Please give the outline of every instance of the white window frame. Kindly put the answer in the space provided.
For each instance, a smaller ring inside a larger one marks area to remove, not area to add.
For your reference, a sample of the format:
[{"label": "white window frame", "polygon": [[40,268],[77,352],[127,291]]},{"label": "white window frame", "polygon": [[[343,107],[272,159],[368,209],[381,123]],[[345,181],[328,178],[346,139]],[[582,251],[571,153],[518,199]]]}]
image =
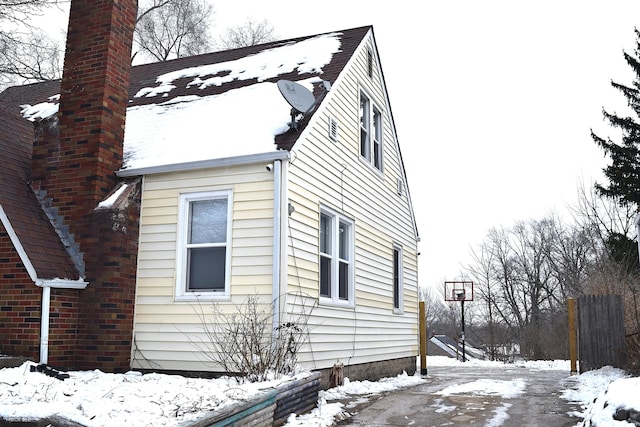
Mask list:
[{"label": "white window frame", "polygon": [[384,115],[381,109],[373,102],[371,97],[362,88],[359,93],[358,113],[359,119],[359,155],[361,159],[369,164],[378,171],[382,173],[383,165],[384,127],[383,120]]},{"label": "white window frame", "polygon": [[[404,314],[403,281],[403,274],[404,256],[402,246],[394,243],[392,253],[392,305],[394,314]],[[398,254],[398,262],[396,266],[395,257],[396,251]],[[397,281],[397,288],[396,285],[396,279]],[[395,302],[397,297],[397,303]]]},{"label": "white window frame", "polygon": [[[319,299],[321,303],[345,306],[353,306],[355,294],[355,226],[354,221],[334,211],[321,207],[319,220],[319,226],[323,214],[331,220],[330,224],[331,238],[330,247],[331,253],[323,253],[321,245],[320,226],[318,238],[319,243],[318,248],[319,253],[318,260],[318,285]],[[321,295],[321,282],[322,258],[329,259],[331,264],[331,273],[329,287],[329,295]],[[348,294],[346,299],[341,299],[339,295],[340,287],[339,279],[340,275],[340,263],[348,265],[347,280],[348,278],[347,291]],[[347,226],[347,236],[346,259],[339,256],[340,239],[339,224],[343,224]]]},{"label": "white window frame", "polygon": [[[179,198],[178,231],[176,264],[176,276],[175,299],[178,301],[189,301],[207,299],[228,299],[230,294],[231,246],[233,194],[231,190],[226,190],[222,191],[198,192],[181,194]],[[225,259],[225,267],[224,290],[218,291],[187,291],[188,253],[188,241],[190,210],[191,202],[196,201],[212,200],[215,199],[227,199],[226,241],[223,243],[218,243],[214,246],[223,246],[226,248]]]}]

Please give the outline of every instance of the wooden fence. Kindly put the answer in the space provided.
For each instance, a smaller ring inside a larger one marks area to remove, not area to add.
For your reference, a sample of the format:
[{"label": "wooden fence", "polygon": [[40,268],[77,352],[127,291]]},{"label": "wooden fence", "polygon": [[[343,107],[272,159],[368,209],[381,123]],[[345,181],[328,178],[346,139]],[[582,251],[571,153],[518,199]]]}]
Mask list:
[{"label": "wooden fence", "polygon": [[619,368],[624,368],[626,356],[625,343],[625,335],[622,297],[618,295],[587,295],[578,298],[578,315],[579,369],[581,373],[608,365]]}]

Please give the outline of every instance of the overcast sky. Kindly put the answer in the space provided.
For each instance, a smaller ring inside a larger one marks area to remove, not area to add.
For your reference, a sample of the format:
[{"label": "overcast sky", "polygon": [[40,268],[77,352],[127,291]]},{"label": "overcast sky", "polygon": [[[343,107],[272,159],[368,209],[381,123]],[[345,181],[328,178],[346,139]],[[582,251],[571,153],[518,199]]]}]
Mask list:
[{"label": "overcast sky", "polygon": [[[246,0],[212,1],[215,12],[213,25],[220,29],[241,24],[249,17],[255,20],[268,19],[282,39],[373,24],[421,237],[419,273],[420,286],[441,288],[443,281],[457,278],[462,266],[468,264],[470,248],[479,246],[490,227],[511,226],[518,220],[540,219],[552,210],[564,216],[567,205],[575,202],[578,186],[600,179],[606,160],[590,138],[591,127],[603,136],[614,135],[602,120],[602,107],[619,112],[625,110],[625,99],[610,86],[611,79],[630,85],[633,77],[623,58],[623,49],[632,54],[635,40],[634,27],[640,25],[640,0],[545,0],[529,1],[501,0],[415,1],[377,2],[354,0],[327,0],[320,2]],[[64,16],[60,27],[67,26]]]}]

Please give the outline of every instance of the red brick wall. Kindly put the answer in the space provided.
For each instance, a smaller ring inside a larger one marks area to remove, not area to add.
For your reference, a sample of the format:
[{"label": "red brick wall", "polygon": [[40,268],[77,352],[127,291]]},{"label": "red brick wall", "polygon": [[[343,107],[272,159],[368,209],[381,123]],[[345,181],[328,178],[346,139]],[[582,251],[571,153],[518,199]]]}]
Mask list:
[{"label": "red brick wall", "polygon": [[51,289],[50,302],[48,363],[53,366],[63,369],[71,369],[76,367],[76,355],[77,351],[79,295],[82,290],[56,289]]},{"label": "red brick wall", "polygon": [[140,193],[138,184],[134,184],[134,190],[130,196],[129,205],[121,209],[97,211],[90,216],[97,233],[103,238],[88,248],[84,258],[93,261],[87,264],[87,275],[88,287],[80,293],[80,303],[77,364],[79,369],[92,369],[97,367],[104,370],[120,372],[129,370],[132,338],[137,259]]},{"label": "red brick wall", "polygon": [[[58,121],[43,123],[34,146],[31,179],[34,187],[44,189],[77,242],[83,255],[87,288],[78,292],[76,301],[69,295],[55,294],[59,316],[66,315],[69,324],[57,317],[55,326],[61,340],[54,339],[61,347],[50,345],[50,354],[62,362],[73,358],[73,367],[81,369],[97,368],[109,371],[128,371],[132,334],[135,285],[139,208],[139,195],[136,191],[128,204],[109,211],[95,211],[96,206],[119,184],[115,172],[122,167],[125,116],[128,99],[128,88],[133,30],[137,9],[137,0],[73,0],[71,4]],[[77,344],[75,350],[67,349],[64,338],[74,333],[72,326],[74,303],[78,308],[77,329]]]},{"label": "red brick wall", "polygon": [[41,299],[42,289],[35,286],[14,249],[4,227],[0,224],[0,263],[2,267],[0,281],[0,354],[16,356],[22,356],[38,360],[39,356],[39,350]]}]

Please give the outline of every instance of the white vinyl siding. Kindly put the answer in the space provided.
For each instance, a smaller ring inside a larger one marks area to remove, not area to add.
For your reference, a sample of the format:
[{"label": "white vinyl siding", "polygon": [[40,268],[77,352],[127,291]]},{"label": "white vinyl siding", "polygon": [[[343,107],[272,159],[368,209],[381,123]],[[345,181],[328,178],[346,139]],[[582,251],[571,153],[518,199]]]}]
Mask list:
[{"label": "white vinyl siding", "polygon": [[132,350],[132,368],[200,371],[217,369],[199,349],[207,339],[202,326],[203,318],[211,320],[211,300],[181,300],[176,289],[180,252],[178,248],[180,208],[181,196],[197,194],[229,195],[229,234],[230,250],[228,296],[215,302],[222,311],[231,313],[250,296],[260,295],[265,309],[270,309],[272,290],[273,240],[273,173],[266,171],[263,163],[259,164],[145,176],[143,181],[135,316],[134,321],[134,342]]},{"label": "white vinyl siding", "polygon": [[[398,180],[404,182],[404,172],[383,87],[378,72],[371,79],[367,74],[367,56],[365,47],[353,63],[353,67],[335,83],[328,97],[332,103],[314,114],[315,124],[305,130],[305,139],[295,145],[296,157],[289,169],[289,201],[296,207],[289,219],[289,276],[288,283],[290,311],[319,302],[309,321],[309,343],[299,355],[302,365],[311,368],[327,368],[339,361],[349,361],[349,365],[418,355],[417,236],[408,194],[398,195]],[[325,208],[354,220],[354,305],[342,307],[324,303],[319,290],[320,214]],[[363,162],[360,125],[360,94],[364,92],[380,113],[381,157],[384,174],[380,174],[371,161]],[[394,272],[393,249],[402,247],[401,285],[402,311],[395,309],[393,283]],[[325,131],[329,117],[338,121],[340,132],[339,143],[332,142]]]}]

